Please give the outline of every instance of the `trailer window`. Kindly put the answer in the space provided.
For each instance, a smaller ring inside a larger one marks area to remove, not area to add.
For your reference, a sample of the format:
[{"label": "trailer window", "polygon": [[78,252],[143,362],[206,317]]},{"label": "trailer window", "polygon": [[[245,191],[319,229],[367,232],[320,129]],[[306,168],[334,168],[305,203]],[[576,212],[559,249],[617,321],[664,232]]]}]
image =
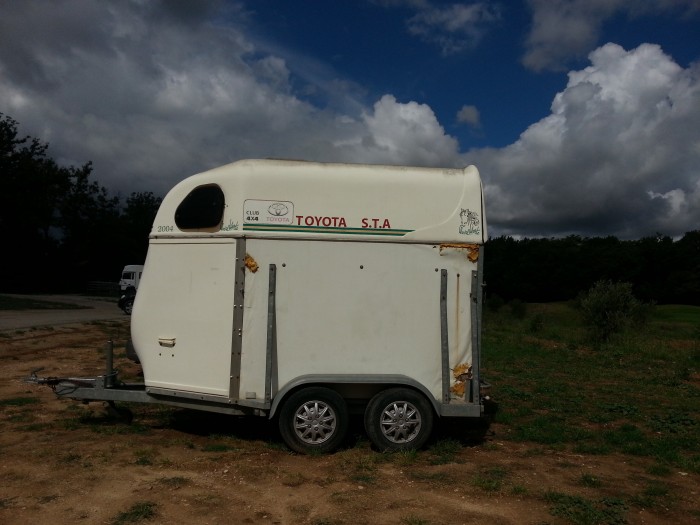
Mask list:
[{"label": "trailer window", "polygon": [[201,229],[218,229],[222,222],[225,203],[224,193],[218,185],[206,185],[200,186],[191,191],[178,207],[175,214],[175,221],[178,228],[182,230]]}]

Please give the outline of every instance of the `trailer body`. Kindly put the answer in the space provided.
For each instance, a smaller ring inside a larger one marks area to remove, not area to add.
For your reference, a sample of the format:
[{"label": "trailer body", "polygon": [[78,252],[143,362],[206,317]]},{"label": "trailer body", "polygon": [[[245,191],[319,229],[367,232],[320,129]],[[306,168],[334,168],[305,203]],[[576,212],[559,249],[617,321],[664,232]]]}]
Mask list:
[{"label": "trailer body", "polygon": [[482,185],[476,168],[444,169],[259,160],[248,160],[227,165],[184,179],[165,196],[153,225],[145,267],[132,313],[131,337],[144,373],[143,391],[130,386],[120,398],[173,404],[223,412],[256,414],[279,418],[283,437],[295,451],[332,450],[347,427],[348,407],[363,410],[369,438],[380,448],[400,449],[420,446],[430,433],[434,416],[477,418],[485,413],[480,374],[480,347],[483,246],[486,236]]}]

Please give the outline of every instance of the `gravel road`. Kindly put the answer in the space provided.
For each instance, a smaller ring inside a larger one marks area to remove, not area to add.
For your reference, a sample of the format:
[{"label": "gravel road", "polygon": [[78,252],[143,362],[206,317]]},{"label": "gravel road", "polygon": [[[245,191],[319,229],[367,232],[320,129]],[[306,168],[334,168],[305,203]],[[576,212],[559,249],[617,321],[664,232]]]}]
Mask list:
[{"label": "gravel road", "polygon": [[81,323],[100,320],[123,319],[126,315],[118,308],[115,299],[87,297],[74,295],[17,295],[3,294],[8,296],[64,303],[75,304],[85,308],[62,310],[58,309],[44,310],[6,310],[0,311],[0,331],[20,329],[44,326],[52,326],[66,324]]}]

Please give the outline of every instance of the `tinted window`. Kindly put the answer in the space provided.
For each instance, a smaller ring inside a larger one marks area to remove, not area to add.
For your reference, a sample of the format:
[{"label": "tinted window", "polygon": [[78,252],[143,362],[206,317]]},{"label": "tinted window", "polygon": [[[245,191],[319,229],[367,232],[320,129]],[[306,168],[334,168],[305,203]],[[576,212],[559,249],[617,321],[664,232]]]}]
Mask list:
[{"label": "tinted window", "polygon": [[176,211],[175,218],[176,225],[182,230],[193,229],[206,229],[217,228],[221,225],[225,205],[224,194],[218,185],[207,185],[205,186],[200,186],[191,191],[185,199],[181,202]]}]

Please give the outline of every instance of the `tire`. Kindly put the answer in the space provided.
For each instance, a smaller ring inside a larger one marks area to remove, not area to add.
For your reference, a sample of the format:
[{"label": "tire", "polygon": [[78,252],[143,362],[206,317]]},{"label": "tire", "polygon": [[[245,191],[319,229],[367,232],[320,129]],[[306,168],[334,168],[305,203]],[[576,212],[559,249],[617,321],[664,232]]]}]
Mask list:
[{"label": "tire", "polygon": [[434,416],[432,407],[425,396],[414,390],[407,388],[392,388],[380,392],[371,399],[366,409],[364,420],[366,433],[375,447],[381,451],[397,451],[419,449],[424,445],[432,433]]},{"label": "tire", "polygon": [[294,393],[284,402],[279,417],[279,429],[283,439],[290,449],[296,452],[305,454],[314,453],[327,453],[336,449],[343,441],[347,433],[349,422],[348,410],[344,399],[336,392],[330,389],[322,387],[308,387]]},{"label": "tire", "polygon": [[130,315],[132,314],[134,299],[132,298],[128,298],[125,302],[123,306],[123,310],[125,314]]}]

